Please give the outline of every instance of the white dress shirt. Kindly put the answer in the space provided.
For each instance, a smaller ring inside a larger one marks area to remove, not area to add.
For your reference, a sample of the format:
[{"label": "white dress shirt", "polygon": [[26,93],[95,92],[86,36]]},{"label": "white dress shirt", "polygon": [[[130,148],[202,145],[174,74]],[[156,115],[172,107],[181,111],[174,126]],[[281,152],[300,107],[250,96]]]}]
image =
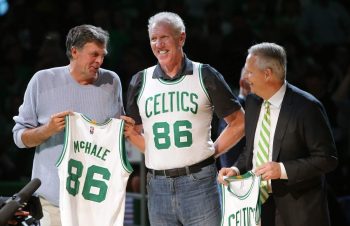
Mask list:
[{"label": "white dress shirt", "polygon": [[[270,102],[270,118],[271,122],[270,129],[270,140],[269,161],[272,161],[273,145],[274,140],[274,136],[278,119],[283,99],[285,95],[286,89],[286,80],[284,83],[278,91],[269,99],[266,101]],[[253,157],[252,161],[253,167],[253,171],[255,170],[256,166],[256,159],[258,148],[258,142],[259,140],[262,121],[264,115],[266,110],[263,106],[262,102],[259,118],[257,123],[257,127],[255,133],[253,152]],[[283,163],[279,162],[279,163],[281,170],[281,175],[280,179],[288,179],[288,177],[284,166]],[[239,170],[235,167],[230,167],[234,170],[239,174],[240,174]],[[271,193],[271,182],[269,179],[269,189]]]},{"label": "white dress shirt", "polygon": [[[285,95],[286,89],[286,82],[284,82],[284,83],[281,87],[271,98],[267,100],[270,104],[270,119],[271,123],[270,128],[270,136],[269,141],[270,139],[269,161],[272,161],[273,145],[274,140],[274,136],[278,119],[283,99]],[[258,144],[263,117],[265,113],[266,110],[262,103],[262,105],[255,133],[254,143],[253,154],[253,161],[252,159],[253,166],[253,170],[255,170],[256,166],[256,158],[258,150],[259,149]],[[281,175],[280,179],[288,179],[284,165],[280,162],[281,171]]]}]

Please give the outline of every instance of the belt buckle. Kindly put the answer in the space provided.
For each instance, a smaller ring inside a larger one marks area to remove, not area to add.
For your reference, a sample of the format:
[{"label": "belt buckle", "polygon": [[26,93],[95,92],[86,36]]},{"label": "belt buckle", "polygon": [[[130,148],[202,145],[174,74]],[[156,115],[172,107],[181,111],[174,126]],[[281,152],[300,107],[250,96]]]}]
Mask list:
[{"label": "belt buckle", "polygon": [[172,171],[169,170],[163,170],[163,175],[167,178],[171,178],[170,172]]},{"label": "belt buckle", "polygon": [[178,168],[173,169],[169,170],[168,169],[168,173],[166,173],[167,170],[164,171],[164,175],[168,178],[175,178],[180,176],[180,172]]},{"label": "belt buckle", "polygon": [[[189,175],[198,171],[198,170],[193,169],[192,171],[190,166],[185,166],[187,167],[180,168],[176,168],[167,170],[163,170],[163,172],[162,174],[168,178],[175,178],[181,176]],[[192,172],[193,171],[195,172]]]},{"label": "belt buckle", "polygon": [[164,175],[168,178],[174,178],[186,175],[188,175],[187,170],[186,170],[183,168],[174,168],[176,169],[166,170],[164,171]]}]

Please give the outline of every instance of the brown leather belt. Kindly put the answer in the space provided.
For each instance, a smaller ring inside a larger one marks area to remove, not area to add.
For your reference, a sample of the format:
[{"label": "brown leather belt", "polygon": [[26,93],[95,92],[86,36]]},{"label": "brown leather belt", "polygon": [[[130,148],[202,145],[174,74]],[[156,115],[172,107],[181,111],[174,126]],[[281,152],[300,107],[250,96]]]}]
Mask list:
[{"label": "brown leather belt", "polygon": [[158,170],[148,169],[149,172],[155,176],[164,176],[172,178],[188,175],[194,173],[200,172],[202,168],[211,164],[215,163],[215,160],[213,156],[210,157],[198,163],[188,166],[180,168],[169,169],[165,170]]}]

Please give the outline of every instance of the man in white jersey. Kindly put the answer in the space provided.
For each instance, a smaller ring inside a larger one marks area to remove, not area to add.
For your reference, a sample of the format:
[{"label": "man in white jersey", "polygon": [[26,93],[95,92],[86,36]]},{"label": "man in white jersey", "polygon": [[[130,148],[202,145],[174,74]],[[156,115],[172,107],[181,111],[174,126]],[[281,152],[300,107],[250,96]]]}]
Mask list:
[{"label": "man in white jersey", "polygon": [[123,225],[125,205],[125,198],[127,181],[132,170],[131,166],[127,159],[125,149],[123,132],[124,126],[124,121],[112,118],[102,123],[95,123],[81,113],[75,113],[66,117],[65,143],[63,151],[57,163],[59,168],[60,188],[60,205],[62,226],[83,226],[87,225],[92,226],[119,226]]},{"label": "man in white jersey", "polygon": [[[215,163],[215,158],[227,150],[239,141],[244,133],[244,114],[239,103],[224,80],[223,76],[209,65],[195,62],[188,59],[183,51],[186,36],[184,23],[176,13],[162,12],[152,16],[149,20],[148,28],[150,43],[153,52],[159,63],[138,73],[133,77],[128,90],[127,112],[130,117],[129,122],[135,120],[136,124],[134,128],[126,126],[126,134],[131,142],[144,152],[146,165],[149,170],[147,175],[149,220],[152,226],[171,226],[186,225],[211,226],[220,224],[221,214],[218,188],[215,178],[217,174]],[[214,111],[220,118],[224,118],[228,125],[216,141],[212,141],[210,135],[212,115]]]},{"label": "man in white jersey", "polygon": [[101,68],[104,59],[109,38],[108,32],[100,28],[90,25],[82,25],[70,29],[66,39],[66,53],[70,61],[69,65],[38,71],[32,78],[25,93],[23,103],[20,107],[18,116],[13,117],[16,123],[13,129],[13,135],[16,145],[21,148],[36,147],[33,165],[32,177],[41,179],[42,184],[37,191],[43,206],[44,217],[40,224],[45,225],[61,225],[59,211],[59,181],[57,169],[55,164],[62,151],[64,139],[65,116],[72,111],[79,112],[98,122],[102,122],[109,118],[118,117],[123,114],[122,89],[119,77],[116,73]]}]

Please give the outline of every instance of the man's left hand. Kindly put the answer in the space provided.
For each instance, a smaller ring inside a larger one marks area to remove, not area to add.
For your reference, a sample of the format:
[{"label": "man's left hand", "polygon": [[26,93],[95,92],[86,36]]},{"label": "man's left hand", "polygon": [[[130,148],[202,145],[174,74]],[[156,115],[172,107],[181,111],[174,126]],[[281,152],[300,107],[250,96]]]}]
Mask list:
[{"label": "man's left hand", "polygon": [[261,176],[263,180],[280,179],[281,175],[281,171],[279,163],[275,162],[268,162],[256,168],[254,172],[258,176],[262,175]]}]

